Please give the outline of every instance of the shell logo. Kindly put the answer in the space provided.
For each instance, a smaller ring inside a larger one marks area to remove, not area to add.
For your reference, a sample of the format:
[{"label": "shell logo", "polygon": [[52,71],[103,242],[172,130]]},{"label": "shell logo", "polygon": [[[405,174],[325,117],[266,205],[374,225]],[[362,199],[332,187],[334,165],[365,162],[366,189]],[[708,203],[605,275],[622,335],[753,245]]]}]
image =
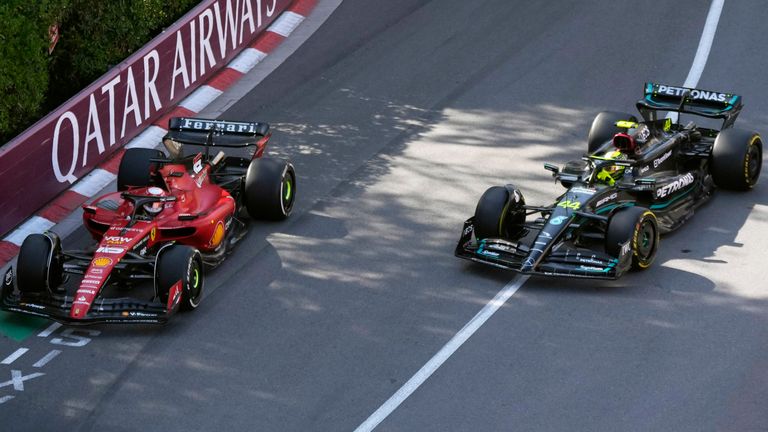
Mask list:
[{"label": "shell logo", "polygon": [[92,262],[92,264],[96,267],[106,267],[112,264],[112,259],[105,257],[98,257],[100,258],[95,258]]},{"label": "shell logo", "polygon": [[219,221],[215,227],[210,242],[211,247],[216,247],[220,245],[224,237],[225,231],[224,225],[222,221]]}]

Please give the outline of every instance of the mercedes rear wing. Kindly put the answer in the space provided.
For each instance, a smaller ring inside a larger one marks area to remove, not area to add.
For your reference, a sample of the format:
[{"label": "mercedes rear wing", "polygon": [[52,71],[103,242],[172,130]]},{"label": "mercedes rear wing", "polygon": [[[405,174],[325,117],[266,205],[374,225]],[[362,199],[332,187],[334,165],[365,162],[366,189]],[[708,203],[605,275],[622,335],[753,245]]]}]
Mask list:
[{"label": "mercedes rear wing", "polygon": [[647,121],[656,120],[656,111],[668,111],[691,114],[716,119],[724,119],[722,129],[732,126],[743,106],[742,97],[734,94],[653,83],[645,83],[644,96],[636,105],[638,110]]}]

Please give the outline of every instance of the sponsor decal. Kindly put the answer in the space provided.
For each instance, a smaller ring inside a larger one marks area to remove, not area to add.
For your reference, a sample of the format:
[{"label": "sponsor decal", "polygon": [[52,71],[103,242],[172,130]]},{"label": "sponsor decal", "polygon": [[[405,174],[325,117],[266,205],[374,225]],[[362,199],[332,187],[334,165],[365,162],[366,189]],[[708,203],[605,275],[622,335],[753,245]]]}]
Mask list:
[{"label": "sponsor decal", "polygon": [[209,243],[211,247],[215,247],[219,246],[224,238],[225,232],[224,225],[222,221],[218,221],[215,227],[211,238]]},{"label": "sponsor decal", "polygon": [[86,297],[84,296],[82,296],[78,298],[77,301],[83,302],[86,301]]},{"label": "sponsor decal", "polygon": [[534,262],[533,258],[528,258],[524,261],[523,266],[532,267],[533,267],[534,263]]},{"label": "sponsor decal", "polygon": [[149,234],[150,241],[155,241],[157,233],[157,231],[156,227],[152,227],[151,231],[150,232],[150,236]]},{"label": "sponsor decal", "polygon": [[553,237],[548,232],[544,231],[543,230],[540,234],[542,237],[551,239]]},{"label": "sponsor decal", "polygon": [[658,168],[658,166],[659,166],[671,156],[673,150],[669,150],[661,156],[653,161],[653,164],[654,168]]},{"label": "sponsor decal", "polygon": [[149,241],[149,237],[144,237],[138,242],[134,245],[133,250],[135,250],[144,247],[148,242]]},{"label": "sponsor decal", "polygon": [[20,306],[22,306],[30,308],[38,309],[42,310],[46,308],[44,306],[32,303],[20,303]]},{"label": "sponsor decal", "polygon": [[12,284],[13,280],[13,271],[11,270],[7,271],[4,278],[4,282],[6,286],[10,286]]},{"label": "sponsor decal", "polygon": [[152,317],[156,316],[154,314],[135,311],[124,311],[120,314],[124,317]]},{"label": "sponsor decal", "polygon": [[462,234],[462,236],[466,236],[473,232],[473,227],[472,225],[468,225],[464,230]]},{"label": "sponsor decal", "polygon": [[201,172],[203,168],[202,161],[202,153],[198,153],[194,158],[193,163],[193,169],[195,174],[199,173]]},{"label": "sponsor decal", "polygon": [[579,187],[575,187],[570,190],[571,192],[587,194],[591,195],[595,193],[596,189],[587,188]]},{"label": "sponsor decal", "polygon": [[596,203],[595,207],[599,207],[617,198],[618,194],[614,192],[610,195],[601,199]]},{"label": "sponsor decal", "polygon": [[694,182],[694,177],[692,173],[687,173],[678,177],[670,183],[656,190],[656,195],[659,199],[667,196],[683,188],[688,186]]},{"label": "sponsor decal", "polygon": [[591,264],[602,265],[603,263],[602,261],[597,259],[595,255],[593,255],[588,258],[581,257],[580,255],[577,255],[577,260],[582,263]]},{"label": "sponsor decal", "polygon": [[101,280],[97,280],[85,279],[81,281],[81,284],[98,285],[102,284]]},{"label": "sponsor decal", "polygon": [[128,227],[121,228],[121,231],[128,232],[135,232],[139,233],[143,232],[143,230],[138,228],[129,227]]},{"label": "sponsor decal", "polygon": [[490,244],[492,245],[487,245],[487,248],[495,250],[504,251],[508,251],[514,249],[513,247],[507,245],[499,244]]},{"label": "sponsor decal", "polygon": [[98,268],[92,268],[89,273],[94,274],[102,274],[103,272],[103,270]]},{"label": "sponsor decal", "polygon": [[495,252],[488,251],[483,249],[477,251],[478,254],[482,255],[496,258],[500,256],[500,254]]},{"label": "sponsor decal", "polygon": [[622,257],[630,253],[631,251],[630,241],[627,241],[622,245],[620,255],[621,253],[621,257]]},{"label": "sponsor decal", "polygon": [[111,259],[107,257],[98,257],[100,258],[96,258],[92,261],[92,265],[96,267],[106,267],[112,264],[113,263],[112,259]]},{"label": "sponsor decal", "polygon": [[116,254],[121,254],[125,252],[125,248],[106,246],[101,246],[103,247],[99,247],[96,251],[97,253]]},{"label": "sponsor decal", "polygon": [[514,190],[513,191],[513,198],[516,203],[520,201],[520,194],[516,189]]},{"label": "sponsor decal", "polygon": [[566,209],[578,210],[579,209],[581,204],[577,201],[563,200],[565,201],[561,201],[557,206],[562,207]]},{"label": "sponsor decal", "polygon": [[580,264],[579,269],[588,271],[599,272],[603,272],[605,269],[601,267],[598,267],[581,265]]},{"label": "sponsor decal", "polygon": [[[695,89],[691,89],[690,98],[694,100],[703,100],[721,102],[725,102],[728,98],[729,95],[725,93],[713,92]],[[657,92],[664,95],[681,97],[687,89],[681,87],[677,87],[664,85],[659,85]]]},{"label": "sponsor decal", "polygon": [[195,180],[195,182],[198,188],[201,188],[203,182],[206,177],[206,173],[201,173]]},{"label": "sponsor decal", "polygon": [[76,291],[81,294],[85,294],[94,295],[98,292],[97,291],[93,289],[81,288]]},{"label": "sponsor decal", "polygon": [[119,236],[105,236],[104,235],[103,240],[106,244],[115,245],[119,245],[130,242],[131,238],[127,237]]},{"label": "sponsor decal", "polygon": [[222,121],[214,121],[190,118],[184,118],[181,127],[185,129],[191,129],[205,131],[213,129],[220,131],[239,133],[245,133],[252,134],[257,132],[258,123],[254,123]]},{"label": "sponsor decal", "polygon": [[639,174],[641,174],[641,175],[647,172],[650,168],[650,166],[646,165],[646,166],[639,168]]},{"label": "sponsor decal", "polygon": [[568,219],[568,217],[566,216],[559,216],[552,218],[549,222],[550,224],[555,225],[561,225],[564,221]]}]

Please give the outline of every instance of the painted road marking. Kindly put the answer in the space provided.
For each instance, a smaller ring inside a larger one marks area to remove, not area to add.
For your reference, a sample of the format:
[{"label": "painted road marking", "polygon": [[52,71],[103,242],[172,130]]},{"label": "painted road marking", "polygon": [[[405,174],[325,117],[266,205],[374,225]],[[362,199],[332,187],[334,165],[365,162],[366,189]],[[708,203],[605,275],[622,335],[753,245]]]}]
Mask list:
[{"label": "painted road marking", "polygon": [[714,39],[717,28],[724,4],[724,0],[713,0],[711,4],[693,63],[683,86],[692,88],[697,85],[705,67]]},{"label": "painted road marking", "polygon": [[62,324],[57,322],[53,322],[50,326],[36,336],[40,337],[45,338],[49,336],[59,328],[63,325]]},{"label": "painted road marking", "polygon": [[60,350],[52,350],[42,358],[35,363],[34,362],[33,367],[38,368],[40,368],[44,366],[57,356],[63,351]]},{"label": "painted road marking", "polygon": [[0,362],[0,364],[6,365],[10,365],[11,364],[16,360],[30,350],[27,348],[20,348]]},{"label": "painted road marking", "polygon": [[27,375],[22,375],[21,371],[17,370],[11,370],[11,380],[1,383],[0,384],[0,388],[12,385],[16,391],[24,391],[24,381],[30,380],[42,376],[46,374],[38,372]]},{"label": "painted road marking", "polygon": [[22,341],[36,332],[50,321],[43,318],[16,314],[4,311],[0,311],[0,333],[5,335],[18,342]]},{"label": "painted road marking", "polygon": [[412,377],[391,397],[362,424],[354,432],[371,431],[388,416],[419,387],[454,353],[516,292],[528,278],[528,276],[516,276],[489,302],[442,348]]},{"label": "painted road marking", "polygon": [[16,396],[12,396],[8,395],[0,398],[0,404],[2,404],[8,401],[9,400],[13,399]]},{"label": "painted road marking", "polygon": [[[527,276],[518,276],[511,281],[436,354],[391,397],[358,427],[355,432],[371,431],[385,419],[422,384],[478,329],[517,291],[528,278]],[[694,61],[684,84],[685,87],[693,87],[697,85],[707,60],[725,0],[713,0],[711,4]]]}]

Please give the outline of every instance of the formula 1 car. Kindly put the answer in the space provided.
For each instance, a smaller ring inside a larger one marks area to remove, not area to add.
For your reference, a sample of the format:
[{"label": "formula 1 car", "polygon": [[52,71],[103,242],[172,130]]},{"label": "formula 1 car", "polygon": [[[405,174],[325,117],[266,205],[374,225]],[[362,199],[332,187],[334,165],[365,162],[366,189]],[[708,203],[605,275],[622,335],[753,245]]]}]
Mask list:
[{"label": "formula 1 car", "polygon": [[[480,198],[473,217],[466,221],[455,252],[458,257],[526,274],[606,279],[616,279],[630,269],[645,269],[651,265],[658,251],[660,235],[676,229],[710,198],[716,186],[736,190],[749,190],[758,182],[762,164],[762,140],[756,132],[732,128],[742,108],[742,97],[733,94],[646,83],[644,97],[636,105],[644,121],[626,113],[604,112],[597,115],[589,132],[586,155],[561,167],[551,164],[544,166],[568,190],[548,206],[526,206],[522,192],[513,185],[491,187]],[[692,122],[682,125],[679,120],[681,113],[722,120],[720,130],[698,127]],[[659,113],[678,113],[676,122]]]},{"label": "formula 1 car", "polygon": [[[83,223],[98,244],[85,250],[64,251],[58,236],[52,232],[29,235],[22,244],[16,267],[5,274],[0,303],[3,310],[44,317],[68,324],[112,323],[165,323],[176,310],[192,310],[198,307],[203,293],[203,268],[218,266],[246,232],[247,218],[279,220],[289,217],[295,200],[296,178],[292,165],[285,160],[261,157],[271,136],[268,124],[185,118],[172,118],[163,141],[169,155],[155,149],[131,148],[124,152],[117,175],[117,192],[109,193],[83,205]],[[78,276],[79,282],[70,281],[71,276]],[[211,149],[219,153],[210,157]],[[129,289],[134,295],[125,297]]]}]

